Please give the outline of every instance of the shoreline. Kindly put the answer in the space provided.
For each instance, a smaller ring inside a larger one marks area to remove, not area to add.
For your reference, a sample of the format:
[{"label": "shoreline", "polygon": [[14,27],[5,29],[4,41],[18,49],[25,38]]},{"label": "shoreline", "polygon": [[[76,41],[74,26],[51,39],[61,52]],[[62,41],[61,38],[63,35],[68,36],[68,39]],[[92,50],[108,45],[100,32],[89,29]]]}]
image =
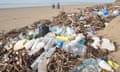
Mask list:
[{"label": "shoreline", "polygon": [[[24,6],[23,7],[21,3],[20,5],[18,2],[19,6],[13,7],[6,7],[0,8],[1,9],[10,9],[23,8],[28,8],[41,7],[47,7],[52,6],[52,4],[44,5],[35,5],[35,3],[33,3],[34,5],[29,6],[31,5],[26,6],[28,5]],[[93,2],[89,3],[83,3],[85,2],[81,3],[72,3],[74,4],[70,3],[66,3],[64,4],[60,3],[62,7],[63,6],[70,6],[83,5],[91,5],[104,4],[109,4],[113,2],[105,3],[97,3]],[[39,4],[39,3],[38,2],[38,4]],[[1,5],[1,4],[0,3],[0,5]],[[4,5],[4,4],[3,3],[3,5]],[[25,5],[24,3],[23,6],[24,4]]]},{"label": "shoreline", "polygon": [[[0,8],[0,10],[11,9],[18,9],[31,8],[40,8],[51,7],[52,9],[52,3],[51,5],[45,6],[34,6],[22,7],[15,7],[11,8],[13,7],[9,8]],[[67,5],[61,5],[61,7],[70,6],[87,6],[96,5],[98,4],[69,4]],[[99,3],[98,5],[100,5]]]},{"label": "shoreline", "polygon": [[74,12],[79,11],[78,8],[81,8],[93,6],[95,5],[65,5],[60,7],[62,8],[60,9],[52,9],[52,8],[51,6],[35,7],[18,8],[10,8],[0,9],[0,32],[6,31],[5,32],[10,30],[13,29],[17,28],[21,28],[25,26],[29,25],[35,22],[36,21],[38,21],[42,19],[50,19],[55,16],[58,15],[59,12],[63,10],[67,12]]}]

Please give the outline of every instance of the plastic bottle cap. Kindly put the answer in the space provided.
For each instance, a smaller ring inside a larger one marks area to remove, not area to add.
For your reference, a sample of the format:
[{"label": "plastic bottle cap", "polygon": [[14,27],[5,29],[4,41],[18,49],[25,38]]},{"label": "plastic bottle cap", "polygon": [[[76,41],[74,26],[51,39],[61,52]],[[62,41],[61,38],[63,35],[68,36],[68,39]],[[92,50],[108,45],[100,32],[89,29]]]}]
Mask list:
[{"label": "plastic bottle cap", "polygon": [[63,45],[63,42],[61,41],[56,41],[56,46],[60,47],[61,49]]},{"label": "plastic bottle cap", "polygon": [[106,60],[104,58],[100,58],[100,60]]}]

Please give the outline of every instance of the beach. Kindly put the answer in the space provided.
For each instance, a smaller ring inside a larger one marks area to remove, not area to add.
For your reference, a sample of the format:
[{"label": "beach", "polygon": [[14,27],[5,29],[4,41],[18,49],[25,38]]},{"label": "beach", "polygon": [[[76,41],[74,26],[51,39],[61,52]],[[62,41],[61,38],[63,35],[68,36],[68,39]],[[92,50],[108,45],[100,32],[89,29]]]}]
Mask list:
[{"label": "beach", "polygon": [[91,6],[93,5],[68,5],[64,6],[61,6],[61,9],[52,9],[52,8],[51,6],[35,7],[18,8],[12,8],[0,9],[0,33],[1,31],[3,32],[8,31],[12,29],[19,28],[32,24],[36,21],[38,21],[42,19],[50,19],[58,14],[59,14],[60,11],[65,10],[67,12],[75,12],[79,11],[78,8],[82,8]]},{"label": "beach", "polygon": [[[33,7],[15,8],[10,8],[0,9],[0,32],[6,32],[13,29],[18,29],[24,27],[28,25],[30,25],[37,21],[44,19],[48,19],[51,20],[52,18],[53,17],[58,15],[60,11],[64,11],[68,13],[69,12],[79,12],[79,8],[83,8],[92,6],[94,5],[64,5],[63,7],[62,5],[60,9],[52,9],[52,7],[50,6]],[[109,56],[115,61],[119,64],[120,64],[120,55],[119,57],[120,51],[120,37],[119,39],[120,33],[120,27],[119,29],[120,25],[120,16],[119,16],[115,18],[114,18],[105,29],[98,31],[97,34],[99,36],[105,37],[115,42],[116,42],[117,48],[117,52],[111,53]],[[120,70],[120,68],[118,68],[117,72],[119,72]]]}]

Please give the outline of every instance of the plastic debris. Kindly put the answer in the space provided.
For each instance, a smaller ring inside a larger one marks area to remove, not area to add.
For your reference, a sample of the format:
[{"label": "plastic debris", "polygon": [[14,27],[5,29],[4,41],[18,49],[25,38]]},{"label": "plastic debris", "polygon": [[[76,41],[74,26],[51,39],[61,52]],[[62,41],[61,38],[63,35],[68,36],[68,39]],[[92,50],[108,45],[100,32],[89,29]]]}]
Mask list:
[{"label": "plastic debris", "polygon": [[113,42],[108,39],[104,38],[102,39],[102,43],[100,48],[109,50],[110,51],[115,51],[115,46]]},{"label": "plastic debris", "polygon": [[14,50],[18,50],[24,48],[24,45],[26,41],[24,38],[23,40],[19,40],[14,46]]},{"label": "plastic debris", "polygon": [[[114,72],[114,69],[116,69],[120,66],[117,63],[107,59],[110,53],[115,52],[116,47],[115,46],[114,42],[106,38],[97,36],[96,31],[100,30],[107,27],[109,22],[115,17],[119,15],[119,13],[118,9],[116,9],[112,8],[110,12],[108,7],[102,9],[101,6],[96,6],[94,7],[89,7],[84,9],[80,9],[80,13],[70,13],[62,12],[58,15],[50,20],[42,20],[34,22],[32,25],[27,26],[20,29],[14,29],[10,31],[4,33],[0,33],[0,71],[3,72],[94,72],[110,72],[108,71]],[[106,60],[100,58],[102,57],[106,58]]]},{"label": "plastic debris", "polygon": [[112,68],[117,69],[119,66],[120,65],[115,62],[110,60],[108,60],[108,63]]},{"label": "plastic debris", "polygon": [[111,67],[104,59],[100,58],[99,60],[98,58],[98,65],[102,68],[109,71],[114,72],[114,71]]}]

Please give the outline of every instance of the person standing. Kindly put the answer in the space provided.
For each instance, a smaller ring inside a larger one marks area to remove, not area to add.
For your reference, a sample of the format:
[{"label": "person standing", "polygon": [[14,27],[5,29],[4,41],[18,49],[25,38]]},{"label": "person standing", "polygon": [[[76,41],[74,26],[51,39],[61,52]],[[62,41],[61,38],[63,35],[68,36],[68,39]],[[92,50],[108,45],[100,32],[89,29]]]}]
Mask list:
[{"label": "person standing", "polygon": [[53,4],[52,6],[53,10],[55,8],[55,4]]},{"label": "person standing", "polygon": [[57,9],[60,9],[60,3],[58,1],[57,5]]}]

